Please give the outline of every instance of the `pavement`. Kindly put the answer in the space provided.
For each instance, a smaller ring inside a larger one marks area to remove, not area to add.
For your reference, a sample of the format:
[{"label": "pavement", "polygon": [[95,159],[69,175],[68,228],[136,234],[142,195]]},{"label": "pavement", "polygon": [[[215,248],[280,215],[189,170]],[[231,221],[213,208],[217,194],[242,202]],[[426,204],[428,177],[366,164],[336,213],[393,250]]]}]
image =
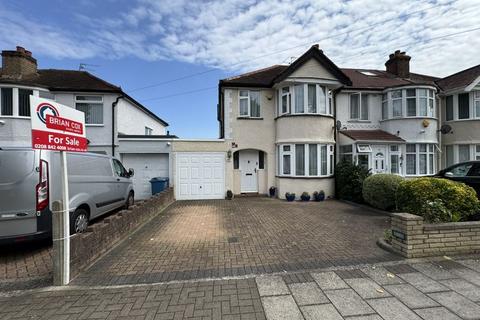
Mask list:
[{"label": "pavement", "polygon": [[480,264],[479,255],[455,258],[424,259],[321,269],[304,272],[286,272],[219,279],[203,279],[152,284],[109,286],[70,286],[63,288],[52,287],[0,294],[0,319],[227,319],[308,320],[312,319],[331,320],[349,319],[364,320],[397,320],[480,319]]},{"label": "pavement", "polygon": [[321,202],[290,202],[266,198],[237,198],[230,201],[226,200],[178,201],[172,205],[74,280],[74,285],[115,285],[162,282],[167,281],[238,276],[286,271],[293,271],[399,260],[398,256],[384,251],[375,244],[389,226],[389,217],[364,207],[360,207],[333,200]]}]

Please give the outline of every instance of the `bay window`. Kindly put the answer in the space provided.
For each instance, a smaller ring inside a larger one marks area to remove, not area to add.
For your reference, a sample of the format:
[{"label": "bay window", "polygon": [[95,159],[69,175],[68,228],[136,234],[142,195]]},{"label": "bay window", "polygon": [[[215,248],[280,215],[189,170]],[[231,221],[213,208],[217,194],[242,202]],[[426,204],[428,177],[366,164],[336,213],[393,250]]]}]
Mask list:
[{"label": "bay window", "polygon": [[75,98],[75,107],[76,109],[85,113],[85,123],[90,124],[103,125],[103,97],[94,95],[77,95]]},{"label": "bay window", "polygon": [[317,84],[298,83],[294,85],[283,87],[278,90],[278,115],[289,114],[318,114],[331,115],[332,113],[331,100],[330,93],[327,88]]},{"label": "bay window", "polygon": [[[405,89],[397,89],[383,94],[382,99],[382,119],[405,117],[435,117],[435,91],[427,88],[407,88]],[[390,114],[390,108],[392,109]]]},{"label": "bay window", "polygon": [[241,117],[245,117],[260,118],[260,100],[261,96],[260,91],[240,90],[239,93],[239,114]]},{"label": "bay window", "polygon": [[446,147],[445,145],[445,150],[446,156],[445,154],[446,160],[445,158],[447,167],[453,165],[454,163],[454,146],[452,145],[447,145]]},{"label": "bay window", "polygon": [[304,177],[319,177],[328,176],[333,174],[333,145],[311,143],[309,144],[288,144],[278,145],[277,149],[278,155],[278,174],[281,176]]},{"label": "bay window", "polygon": [[435,146],[432,144],[406,144],[406,175],[420,175],[435,174]]}]

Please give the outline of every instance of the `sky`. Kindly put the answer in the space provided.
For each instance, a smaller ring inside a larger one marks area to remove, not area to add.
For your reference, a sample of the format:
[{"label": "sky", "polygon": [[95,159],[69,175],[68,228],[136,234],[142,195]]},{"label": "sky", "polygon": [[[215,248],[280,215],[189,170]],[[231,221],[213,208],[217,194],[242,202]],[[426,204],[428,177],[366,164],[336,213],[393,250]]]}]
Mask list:
[{"label": "sky", "polygon": [[476,0],[352,0],[348,1],[322,0],[210,0],[206,1],[182,0],[75,0],[0,0],[0,49],[11,50],[20,45],[33,52],[41,68],[78,69],[80,64],[85,64],[88,71],[122,88],[168,123],[170,132],[182,138],[218,138],[218,126],[216,115],[218,80],[275,64],[287,64],[317,43],[327,56],[339,67],[383,69],[389,54],[398,49],[405,51],[411,56],[411,71],[441,77],[480,64],[480,1]]}]

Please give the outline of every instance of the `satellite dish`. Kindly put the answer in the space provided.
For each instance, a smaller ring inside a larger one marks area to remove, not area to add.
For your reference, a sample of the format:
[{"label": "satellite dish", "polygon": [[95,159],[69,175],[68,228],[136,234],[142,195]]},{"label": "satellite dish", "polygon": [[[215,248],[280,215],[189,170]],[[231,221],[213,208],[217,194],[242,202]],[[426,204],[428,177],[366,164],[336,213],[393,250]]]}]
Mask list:
[{"label": "satellite dish", "polygon": [[443,134],[447,134],[451,132],[452,131],[452,127],[450,125],[446,124],[445,124],[441,126],[440,131]]},{"label": "satellite dish", "polygon": [[337,130],[341,130],[342,126],[342,124],[340,120],[337,120],[336,123],[336,128]]}]

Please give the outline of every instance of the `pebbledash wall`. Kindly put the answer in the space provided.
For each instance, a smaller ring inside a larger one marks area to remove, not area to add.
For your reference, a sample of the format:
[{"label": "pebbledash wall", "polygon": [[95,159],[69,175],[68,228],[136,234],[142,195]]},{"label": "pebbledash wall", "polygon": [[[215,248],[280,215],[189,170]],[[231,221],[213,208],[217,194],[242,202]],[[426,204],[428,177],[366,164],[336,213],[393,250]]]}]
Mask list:
[{"label": "pebbledash wall", "polygon": [[71,256],[70,258],[71,270],[70,274],[72,279],[99,258],[116,244],[122,240],[134,230],[158,214],[174,202],[173,188],[169,188],[145,201],[136,204],[127,210],[122,210],[112,215],[105,218],[101,221],[88,227],[87,232],[73,235],[71,238],[70,247]]},{"label": "pebbledash wall", "polygon": [[428,224],[424,223],[423,217],[406,213],[393,213],[391,221],[392,233],[392,246],[394,250],[403,256],[409,258],[413,258],[434,256],[460,254],[480,253],[480,221],[476,222],[462,222],[450,223]]}]

